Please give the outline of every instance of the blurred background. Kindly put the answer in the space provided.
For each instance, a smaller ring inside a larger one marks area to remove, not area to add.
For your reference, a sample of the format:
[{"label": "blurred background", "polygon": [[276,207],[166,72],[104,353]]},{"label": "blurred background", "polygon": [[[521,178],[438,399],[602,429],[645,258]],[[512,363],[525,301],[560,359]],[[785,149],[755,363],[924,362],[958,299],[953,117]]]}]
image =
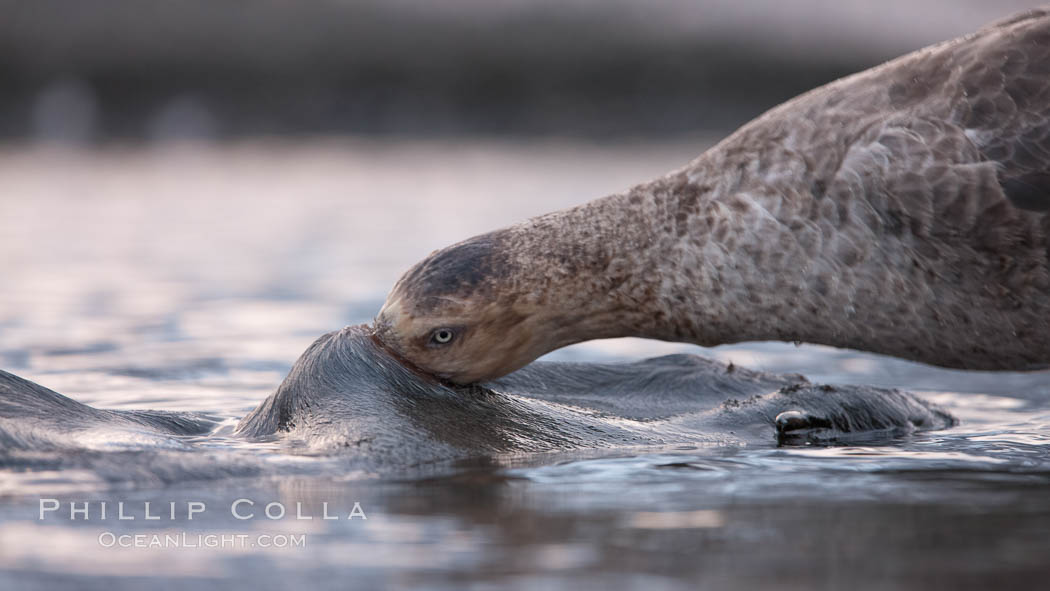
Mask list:
[{"label": "blurred background", "polygon": [[[319,334],[352,323],[369,322],[401,273],[432,250],[519,220],[619,191],[682,165],[739,125],[793,95],[928,44],[958,36],[1036,3],[1017,0],[885,0],[874,2],[748,0],[444,0],[184,0],[0,1],[0,249],[6,276],[0,291],[0,366],[104,404],[214,408],[214,397],[237,401],[231,415],[248,409],[274,386],[301,351]],[[554,355],[636,357],[683,349],[682,345],[620,340],[579,345]],[[733,348],[713,353],[756,368],[798,370],[805,357],[791,347],[763,354]]]},{"label": "blurred background", "polygon": [[[371,320],[399,275],[435,248],[532,216],[608,195],[682,165],[747,120],[797,93],[1038,4],[1016,0],[442,0],[0,0],[0,367],[99,408],[201,410],[223,421],[206,453],[247,445],[227,438],[237,420],[272,392],[304,349],[324,332]],[[961,428],[884,447],[712,449],[573,462],[503,473],[498,463],[447,481],[385,483],[301,480],[265,481],[251,494],[238,482],[183,483],[186,498],[225,499],[225,495],[286,500],[341,498],[365,501],[371,526],[314,521],[308,553],[112,552],[99,548],[97,522],[38,523],[35,493],[151,499],[151,491],[110,491],[94,475],[58,467],[43,473],[0,459],[0,589],[264,588],[275,585],[333,588],[695,589],[699,587],[801,589],[939,589],[1036,588],[1047,579],[1046,445],[1050,440],[1047,375],[956,372],[825,347],[747,342],[709,350],[678,344],[618,339],[576,345],[550,354],[561,359],[611,361],[689,350],[755,369],[804,373],[817,382],[905,387],[948,406],[965,422]],[[680,511],[683,518],[724,510],[724,522],[687,529],[629,525],[636,511]],[[168,522],[136,521],[132,530],[149,532]],[[243,528],[218,520],[194,528]]]},{"label": "blurred background", "polygon": [[608,138],[624,135],[665,137],[700,132],[726,133],[771,106],[807,89],[935,41],[950,38],[1038,2],[1015,0],[894,0],[851,2],[828,0],[650,0],[642,3],[625,0],[206,0],[95,0],[91,2],[2,0],[0,6],[0,137],[8,140],[43,139],[79,142],[334,135],[548,135]]}]

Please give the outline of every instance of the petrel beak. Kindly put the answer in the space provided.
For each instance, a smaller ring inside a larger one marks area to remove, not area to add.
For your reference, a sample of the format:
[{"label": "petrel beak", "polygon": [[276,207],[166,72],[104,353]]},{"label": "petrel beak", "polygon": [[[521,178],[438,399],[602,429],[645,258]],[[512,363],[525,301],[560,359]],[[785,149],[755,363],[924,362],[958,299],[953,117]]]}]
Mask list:
[{"label": "petrel beak", "polygon": [[393,300],[388,299],[384,304],[374,320],[374,335],[390,345],[391,337],[396,334],[395,327],[400,315],[400,298]]}]

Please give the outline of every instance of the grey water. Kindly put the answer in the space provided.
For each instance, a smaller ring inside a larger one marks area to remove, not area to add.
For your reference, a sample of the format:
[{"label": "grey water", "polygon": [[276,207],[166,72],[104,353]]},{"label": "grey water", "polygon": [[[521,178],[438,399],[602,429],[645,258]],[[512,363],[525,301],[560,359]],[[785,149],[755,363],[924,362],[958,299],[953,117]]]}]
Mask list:
[{"label": "grey water", "polygon": [[[266,442],[247,443],[232,436],[235,423],[274,390],[300,353],[321,333],[371,320],[399,273],[431,250],[508,223],[617,191],[678,166],[710,144],[710,137],[661,142],[365,140],[184,144],[87,150],[41,145],[0,150],[0,245],[4,274],[0,295],[0,367],[97,408],[199,411],[217,421],[212,434],[178,438],[181,451],[200,464],[231,450],[258,461],[298,467],[273,474],[246,469],[203,481],[165,478],[165,465],[154,466],[147,477],[122,479],[83,468],[75,454],[102,454],[131,469],[154,443],[116,432],[90,433],[68,457],[0,460],[0,589],[270,588],[571,589],[761,589],[938,589],[1045,588],[1050,562],[1050,374],[949,371],[857,352],[779,343],[748,343],[711,349],[630,339],[585,343],[549,355],[551,359],[602,362],[638,359],[673,352],[693,352],[752,369],[802,373],[814,381],[902,388],[943,406],[960,420],[953,428],[855,445],[777,447],[771,430],[767,445],[697,445],[490,456],[392,476],[341,470],[324,455],[284,455]],[[207,546],[206,536],[245,536],[246,544]],[[181,546],[150,545],[155,535],[181,537]],[[70,503],[89,509],[89,519],[70,518]],[[286,515],[271,520],[264,511],[279,502]],[[113,517],[119,501],[134,520]],[[280,544],[294,536],[304,545]]]}]

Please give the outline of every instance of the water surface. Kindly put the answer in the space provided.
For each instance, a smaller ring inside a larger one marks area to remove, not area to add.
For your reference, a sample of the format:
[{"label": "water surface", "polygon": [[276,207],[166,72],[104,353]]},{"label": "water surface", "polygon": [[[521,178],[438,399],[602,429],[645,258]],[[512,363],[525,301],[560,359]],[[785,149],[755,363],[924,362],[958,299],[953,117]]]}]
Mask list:
[{"label": "water surface", "polygon": [[[742,344],[715,349],[625,339],[579,345],[550,355],[556,359],[599,361],[636,359],[675,351],[698,352],[754,369],[803,373],[815,381],[901,387],[948,407],[961,421],[952,429],[863,446],[779,448],[773,444],[747,447],[697,446],[496,457],[467,462],[439,472],[383,479],[329,469],[324,457],[279,458],[306,466],[299,475],[255,476],[248,472],[209,482],[111,483],[79,470],[28,471],[15,466],[0,467],[0,589],[50,589],[59,583],[99,589],[189,586],[202,589],[304,585],[315,588],[526,588],[779,589],[1040,587],[1050,572],[1050,375],[947,371],[856,352],[787,344]],[[7,148],[0,154],[0,247],[6,272],[0,294],[0,367],[98,408],[200,410],[220,421],[215,434],[186,440],[201,455],[247,445],[230,438],[234,423],[274,389],[299,354],[319,335],[345,325],[369,322],[400,272],[435,248],[514,221],[616,191],[682,164],[710,142],[698,138],[670,143],[364,141],[242,144],[82,151],[43,147]],[[99,543],[102,534],[306,534],[306,547],[107,548]],[[68,520],[68,502],[124,501],[135,520]],[[315,519],[266,519],[261,508],[273,500]],[[239,498],[253,499],[255,519],[235,520],[229,506]],[[143,501],[165,510],[175,502],[176,519],[144,520]],[[357,502],[369,519],[322,520],[323,503],[345,518]],[[64,509],[38,520],[40,498],[57,498]],[[186,502],[206,503],[207,514],[188,520]],[[277,455],[264,444],[252,444],[251,454]]]}]

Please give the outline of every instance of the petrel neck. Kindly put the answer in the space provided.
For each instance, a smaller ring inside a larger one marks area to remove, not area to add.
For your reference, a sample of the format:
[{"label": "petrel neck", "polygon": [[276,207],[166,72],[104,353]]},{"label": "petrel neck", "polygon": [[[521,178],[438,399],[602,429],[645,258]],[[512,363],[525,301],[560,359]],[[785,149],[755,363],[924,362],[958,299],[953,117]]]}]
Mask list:
[{"label": "petrel neck", "polygon": [[829,340],[806,329],[821,312],[806,295],[812,288],[814,268],[802,256],[805,250],[789,226],[768,210],[768,204],[750,193],[735,192],[733,183],[706,183],[696,161],[688,169],[578,207],[535,218],[513,228],[520,266],[529,268],[528,283],[545,287],[535,293],[536,305],[547,307],[561,333],[557,346],[590,339],[633,336],[710,345],[749,340]]},{"label": "petrel neck", "polygon": [[[961,264],[944,265],[953,259],[925,256],[938,245],[923,241],[865,199],[823,195],[824,181],[807,178],[804,166],[788,158],[763,169],[742,156],[732,163],[716,149],[679,171],[619,194],[526,222],[532,252],[543,252],[540,285],[545,285],[559,332],[557,346],[590,339],[633,336],[711,346],[735,342],[771,340],[813,343],[871,351],[949,367],[1000,369],[1038,367],[1048,339],[1041,337],[1034,350],[1012,334],[1020,334],[1026,323],[1045,323],[1046,298],[1034,298],[1027,307],[1007,308],[997,292],[975,289],[960,293]],[[972,262],[974,277],[997,271]],[[1017,326],[1012,333],[1002,326]]]}]

